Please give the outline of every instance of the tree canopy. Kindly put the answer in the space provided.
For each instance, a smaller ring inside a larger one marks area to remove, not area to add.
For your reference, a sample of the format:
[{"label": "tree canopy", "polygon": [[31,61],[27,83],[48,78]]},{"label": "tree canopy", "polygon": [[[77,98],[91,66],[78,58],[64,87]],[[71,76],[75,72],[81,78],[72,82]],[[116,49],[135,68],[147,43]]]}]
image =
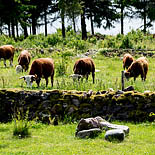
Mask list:
[{"label": "tree canopy", "polygon": [[[0,32],[1,34],[7,31],[9,35],[15,38],[19,36],[19,30],[22,31],[25,38],[28,36],[28,27],[31,34],[36,34],[37,28],[43,25],[45,28],[45,34],[46,36],[48,31],[47,28],[47,24],[51,23],[60,18],[62,26],[62,35],[65,39],[65,31],[66,29],[65,24],[66,20],[71,22],[70,23],[76,33],[76,18],[80,17],[81,23],[82,39],[87,39],[86,19],[90,20],[91,26],[90,24],[92,36],[94,33],[94,27],[105,28],[103,29],[114,27],[116,21],[121,21],[121,32],[123,35],[124,24],[123,20],[128,16],[132,17],[132,18],[136,17],[143,19],[144,22],[143,27],[144,32],[146,33],[148,27],[151,27],[153,22],[155,21],[155,1],[153,0],[104,0],[45,0],[0,0]],[[52,16],[54,18],[49,18]]]}]

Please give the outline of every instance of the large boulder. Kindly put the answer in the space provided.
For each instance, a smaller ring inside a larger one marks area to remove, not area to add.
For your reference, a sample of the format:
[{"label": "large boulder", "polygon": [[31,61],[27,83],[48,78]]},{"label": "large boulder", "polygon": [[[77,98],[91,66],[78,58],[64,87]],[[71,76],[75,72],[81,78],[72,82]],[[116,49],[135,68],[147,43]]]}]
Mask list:
[{"label": "large boulder", "polygon": [[105,134],[105,139],[108,141],[123,141],[125,137],[125,134],[123,130],[119,129],[111,129],[113,130],[108,130]]},{"label": "large boulder", "polygon": [[102,130],[98,128],[92,128],[94,129],[84,130],[77,132],[75,136],[81,138],[93,138],[97,136],[101,133],[102,133]]}]

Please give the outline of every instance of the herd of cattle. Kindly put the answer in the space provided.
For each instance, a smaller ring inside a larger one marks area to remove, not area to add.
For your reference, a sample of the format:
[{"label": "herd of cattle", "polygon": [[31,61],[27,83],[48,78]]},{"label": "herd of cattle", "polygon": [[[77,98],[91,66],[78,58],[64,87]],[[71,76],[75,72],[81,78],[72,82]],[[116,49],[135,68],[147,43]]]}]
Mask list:
[{"label": "herd of cattle", "polygon": [[[24,79],[27,84],[27,86],[32,86],[33,81],[36,81],[38,88],[42,77],[43,78],[45,78],[46,82],[46,88],[48,85],[48,78],[51,77],[51,85],[53,88],[54,70],[54,63],[53,59],[49,58],[38,58],[33,61],[29,72],[29,75],[27,75],[20,77],[20,79]],[[123,58],[123,66],[124,70],[127,69],[124,74],[127,79],[131,78],[129,77],[134,77],[134,81],[140,75],[141,75],[141,79],[145,81],[148,70],[148,62],[146,58],[145,57],[141,57],[136,60],[129,54],[125,54]],[[88,80],[88,76],[92,73],[93,84],[95,80],[95,65],[93,61],[90,57],[85,57],[87,58],[81,58],[75,62],[73,69],[74,73],[71,77],[80,79],[82,77],[86,77],[87,81]],[[16,67],[16,71],[17,73],[22,71],[28,71],[29,65],[31,60],[31,56],[29,52],[26,50],[21,51],[21,52],[18,57],[18,64]],[[10,60],[10,66],[13,66],[13,61],[15,49],[12,45],[4,45],[0,47],[0,59],[3,59],[5,67],[6,67],[6,60]]]}]

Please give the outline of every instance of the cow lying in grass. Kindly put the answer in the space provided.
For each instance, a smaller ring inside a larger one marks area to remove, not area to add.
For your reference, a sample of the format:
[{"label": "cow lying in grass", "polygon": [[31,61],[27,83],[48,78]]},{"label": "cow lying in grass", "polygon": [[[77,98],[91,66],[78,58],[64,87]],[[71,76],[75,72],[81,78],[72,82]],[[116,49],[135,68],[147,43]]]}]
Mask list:
[{"label": "cow lying in grass", "polygon": [[23,50],[20,54],[18,58],[18,64],[23,67],[21,68],[26,71],[28,70],[30,61],[31,60],[31,56],[29,52],[27,50]]},{"label": "cow lying in grass", "polygon": [[129,68],[129,67],[132,63],[134,60],[132,56],[128,53],[124,55],[123,58],[123,66],[124,70]]},{"label": "cow lying in grass", "polygon": [[4,64],[6,68],[6,60],[9,60],[10,62],[10,66],[13,66],[13,61],[15,48],[11,45],[2,45],[4,46],[0,46],[0,59],[3,59],[4,60]]},{"label": "cow lying in grass", "polygon": [[85,76],[88,81],[88,77],[91,72],[92,72],[93,83],[94,83],[95,77],[95,67],[94,63],[92,59],[88,57],[89,58],[82,58],[76,61],[74,65],[73,72],[74,70],[74,74],[77,74],[82,76],[83,77]]},{"label": "cow lying in grass", "polygon": [[27,86],[32,86],[33,81],[36,81],[38,88],[40,83],[41,78],[45,78],[46,82],[46,88],[48,85],[48,77],[51,77],[51,86],[53,87],[54,70],[54,63],[52,59],[50,58],[39,58],[35,60],[32,63],[31,68],[29,74],[29,75],[21,77],[21,78],[25,78],[24,79],[27,84]]},{"label": "cow lying in grass", "polygon": [[130,77],[134,77],[134,82],[138,76],[141,75],[141,79],[145,81],[148,70],[148,62],[146,58],[145,57],[141,57],[139,58],[131,64],[127,71],[125,72],[125,76],[128,80]]}]

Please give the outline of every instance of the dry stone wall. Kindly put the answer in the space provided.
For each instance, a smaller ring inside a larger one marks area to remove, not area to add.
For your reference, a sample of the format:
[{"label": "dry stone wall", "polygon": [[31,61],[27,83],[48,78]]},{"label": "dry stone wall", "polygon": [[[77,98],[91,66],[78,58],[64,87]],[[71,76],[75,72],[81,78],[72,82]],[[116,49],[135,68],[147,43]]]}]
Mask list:
[{"label": "dry stone wall", "polygon": [[12,120],[12,116],[15,115],[19,110],[23,113],[28,111],[30,119],[38,119],[44,122],[48,122],[56,115],[58,115],[59,119],[63,119],[67,117],[70,117],[77,120],[84,118],[90,117],[101,116],[106,119],[110,118],[110,119],[130,121],[151,121],[155,120],[155,116],[150,114],[155,112],[155,92],[151,92],[141,93],[133,91],[124,92],[114,91],[110,92],[106,91],[102,91],[99,93],[94,92],[90,93],[83,91],[66,91],[58,90],[36,91],[30,91],[11,89],[5,90],[7,89],[0,89],[0,122],[6,122]]}]

